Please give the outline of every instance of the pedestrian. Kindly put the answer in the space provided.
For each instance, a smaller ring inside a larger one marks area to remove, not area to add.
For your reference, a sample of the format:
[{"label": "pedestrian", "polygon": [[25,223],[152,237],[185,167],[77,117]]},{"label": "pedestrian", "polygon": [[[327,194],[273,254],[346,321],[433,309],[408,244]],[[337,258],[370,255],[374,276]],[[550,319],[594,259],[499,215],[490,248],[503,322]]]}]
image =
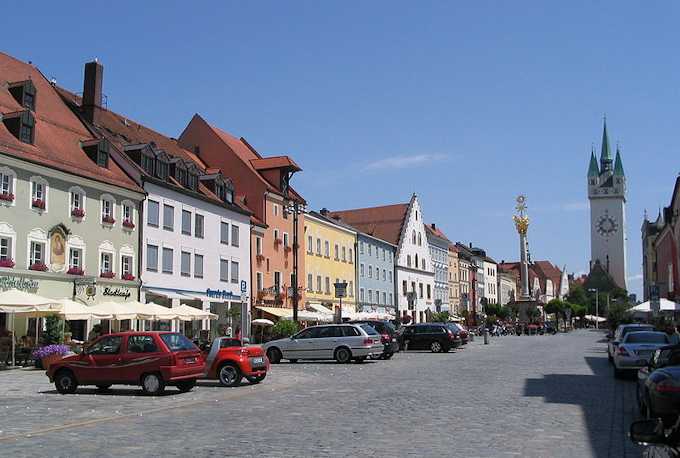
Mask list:
[{"label": "pedestrian", "polygon": [[674,325],[672,326],[671,327],[671,332],[669,336],[670,343],[673,345],[676,345],[680,343],[680,334],[678,331],[678,327]]},{"label": "pedestrian", "polygon": [[101,324],[95,324],[92,329],[88,335],[88,342],[92,342],[102,335],[103,334],[103,330]]}]

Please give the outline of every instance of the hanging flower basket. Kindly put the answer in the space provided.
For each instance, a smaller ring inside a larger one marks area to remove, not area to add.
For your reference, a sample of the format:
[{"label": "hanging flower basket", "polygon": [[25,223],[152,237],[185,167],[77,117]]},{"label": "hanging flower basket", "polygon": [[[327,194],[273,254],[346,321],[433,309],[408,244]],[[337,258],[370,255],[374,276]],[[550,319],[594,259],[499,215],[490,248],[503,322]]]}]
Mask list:
[{"label": "hanging flower basket", "polygon": [[0,260],[0,267],[11,268],[13,268],[15,265],[14,261],[11,259],[3,259],[5,260]]},{"label": "hanging flower basket", "polygon": [[33,199],[32,202],[32,207],[35,208],[43,210],[46,208],[45,201],[41,199]]},{"label": "hanging flower basket", "polygon": [[102,272],[100,275],[101,278],[113,278],[115,277],[115,273],[113,272]]},{"label": "hanging flower basket", "polygon": [[71,212],[71,215],[76,218],[82,218],[85,216],[85,212],[84,209],[80,208],[73,208]]},{"label": "hanging flower basket", "polygon": [[115,223],[115,219],[111,216],[109,215],[107,215],[102,217],[102,223],[107,224],[113,225]]},{"label": "hanging flower basket", "polygon": [[84,271],[82,268],[76,267],[70,267],[67,272],[67,274],[73,275],[77,275],[81,276],[84,275]]},{"label": "hanging flower basket", "polygon": [[38,271],[43,271],[43,272],[48,270],[48,266],[43,263],[35,263],[29,266],[29,270]]},{"label": "hanging flower basket", "polygon": [[42,365],[45,370],[48,370],[50,365],[51,364],[63,358],[63,356],[70,352],[70,348],[66,345],[54,344],[38,348],[32,352],[32,359],[41,361]]},{"label": "hanging flower basket", "polygon": [[131,221],[127,219],[123,221],[122,226],[128,229],[133,229],[135,228],[135,224]]},{"label": "hanging flower basket", "polygon": [[126,273],[122,275],[122,279],[128,281],[133,281],[135,280],[135,276],[129,273]]},{"label": "hanging flower basket", "polygon": [[4,193],[0,194],[0,201],[11,202],[13,202],[15,198],[14,194],[12,193]]}]

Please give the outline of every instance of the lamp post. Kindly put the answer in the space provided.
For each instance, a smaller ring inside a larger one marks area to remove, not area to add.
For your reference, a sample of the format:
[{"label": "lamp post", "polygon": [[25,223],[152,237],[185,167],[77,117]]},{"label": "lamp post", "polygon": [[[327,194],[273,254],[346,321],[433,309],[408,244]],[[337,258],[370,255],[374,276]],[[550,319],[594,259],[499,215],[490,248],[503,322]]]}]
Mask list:
[{"label": "lamp post", "polygon": [[298,324],[298,309],[299,303],[298,280],[298,266],[299,246],[298,233],[299,215],[305,212],[305,205],[296,200],[288,200],[286,204],[286,211],[293,215],[293,279],[292,283],[293,315],[293,321]]},{"label": "lamp post", "polygon": [[596,329],[599,329],[599,289],[595,288],[591,288],[587,290],[590,292],[594,292],[596,295],[596,319],[595,321]]}]

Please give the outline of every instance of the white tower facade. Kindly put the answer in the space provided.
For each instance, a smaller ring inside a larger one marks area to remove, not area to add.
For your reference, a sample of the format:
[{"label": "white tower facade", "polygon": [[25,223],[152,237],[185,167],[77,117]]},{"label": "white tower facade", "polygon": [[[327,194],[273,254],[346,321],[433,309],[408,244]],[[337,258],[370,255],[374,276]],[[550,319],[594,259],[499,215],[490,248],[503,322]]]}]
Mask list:
[{"label": "white tower facade", "polygon": [[626,179],[619,150],[617,146],[616,159],[612,160],[605,120],[599,165],[592,150],[588,174],[588,194],[590,206],[591,246],[591,270],[597,262],[612,278],[619,287],[627,289],[626,222],[625,214],[626,192]]}]

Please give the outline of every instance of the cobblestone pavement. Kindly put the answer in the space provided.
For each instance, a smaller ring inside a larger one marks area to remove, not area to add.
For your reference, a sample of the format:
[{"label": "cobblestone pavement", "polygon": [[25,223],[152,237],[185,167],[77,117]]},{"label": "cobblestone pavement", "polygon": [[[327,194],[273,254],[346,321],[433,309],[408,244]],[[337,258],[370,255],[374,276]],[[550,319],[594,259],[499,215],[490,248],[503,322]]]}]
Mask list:
[{"label": "cobblestone pavement", "polygon": [[228,389],[206,381],[189,393],[179,394],[169,387],[167,396],[146,398],[135,387],[114,388],[111,394],[96,394],[94,390],[80,389],[78,395],[57,395],[41,371],[20,370],[0,372],[0,456],[237,456],[362,456],[381,457],[410,456],[497,457],[639,457],[641,452],[626,439],[627,428],[636,415],[634,382],[614,380],[600,332],[578,331],[563,335],[530,337],[494,337],[489,345],[483,345],[480,337],[463,349],[446,354],[415,352],[397,354],[393,360],[344,365],[314,362],[276,365],[262,384]]}]

